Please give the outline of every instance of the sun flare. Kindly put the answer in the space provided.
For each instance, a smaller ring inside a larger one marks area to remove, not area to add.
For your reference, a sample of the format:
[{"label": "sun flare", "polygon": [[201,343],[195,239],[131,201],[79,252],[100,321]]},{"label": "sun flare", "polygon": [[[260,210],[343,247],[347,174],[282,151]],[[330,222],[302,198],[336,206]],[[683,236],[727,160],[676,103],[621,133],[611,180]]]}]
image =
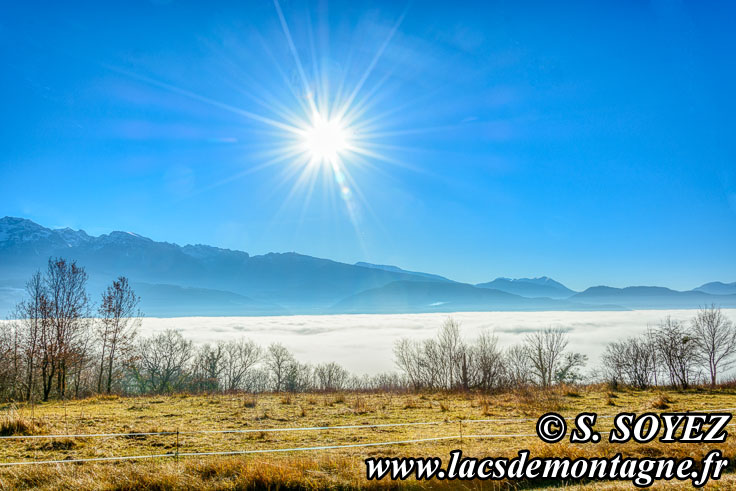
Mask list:
[{"label": "sun flare", "polygon": [[325,117],[315,111],[309,125],[304,130],[302,136],[302,144],[305,152],[310,156],[310,160],[314,163],[336,163],[340,158],[340,156],[350,149],[350,130],[340,119]]}]

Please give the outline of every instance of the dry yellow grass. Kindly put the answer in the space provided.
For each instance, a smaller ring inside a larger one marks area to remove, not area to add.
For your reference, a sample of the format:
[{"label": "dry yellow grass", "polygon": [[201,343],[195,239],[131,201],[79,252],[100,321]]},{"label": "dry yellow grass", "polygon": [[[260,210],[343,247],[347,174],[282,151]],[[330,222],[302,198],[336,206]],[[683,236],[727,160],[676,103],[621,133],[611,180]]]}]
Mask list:
[{"label": "dry yellow grass", "polygon": [[[550,392],[531,390],[493,395],[426,393],[422,394],[282,394],[250,396],[237,395],[132,397],[105,397],[23,406],[0,406],[3,418],[19,420],[45,434],[109,433],[179,431],[177,448],[176,435],[0,441],[0,462],[87,458],[114,456],[198,452],[216,452],[385,442],[464,434],[463,439],[385,446],[348,448],[307,452],[269,453],[236,456],[188,457],[120,462],[26,466],[0,468],[0,489],[29,488],[56,489],[256,489],[265,487],[275,489],[455,487],[458,483],[436,482],[366,482],[363,460],[370,456],[448,457],[449,451],[460,447],[467,456],[515,456],[519,449],[528,448],[534,456],[611,456],[620,451],[627,456],[702,456],[715,446],[686,444],[584,444],[544,444],[535,437],[495,438],[468,438],[473,434],[534,434],[534,422],[457,423],[459,419],[530,418],[553,409],[567,415],[593,410],[603,415],[626,411],[643,413],[666,403],[667,411],[727,408],[736,406],[736,396],[732,390],[675,392],[629,390],[612,393],[601,387],[574,388],[562,387]],[[259,430],[275,428],[422,422],[432,421],[435,425],[295,432],[268,432]],[[503,483],[475,482],[463,484],[467,489],[496,489],[509,486]],[[186,433],[193,430],[248,429],[259,431],[234,434]],[[604,489],[631,489],[630,483],[597,483],[592,486]],[[730,439],[720,447],[728,457],[736,456],[736,444]],[[713,487],[736,488],[733,476],[727,476]],[[605,429],[609,423],[599,422],[596,429]]]}]

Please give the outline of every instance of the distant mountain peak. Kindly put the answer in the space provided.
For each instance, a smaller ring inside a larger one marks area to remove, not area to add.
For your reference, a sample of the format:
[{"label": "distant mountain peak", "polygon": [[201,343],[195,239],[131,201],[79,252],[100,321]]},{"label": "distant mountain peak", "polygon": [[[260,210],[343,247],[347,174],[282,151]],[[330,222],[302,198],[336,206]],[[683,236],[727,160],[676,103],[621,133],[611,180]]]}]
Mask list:
[{"label": "distant mountain peak", "polygon": [[736,294],[736,282],[728,283],[718,281],[717,281],[704,284],[698,287],[693,290],[710,294],[717,295],[723,295]]},{"label": "distant mountain peak", "polygon": [[53,238],[54,232],[28,219],[6,216],[0,220],[0,243],[8,244],[9,243],[23,243],[39,241],[46,241]]},{"label": "distant mountain peak", "polygon": [[546,284],[563,285],[558,282],[547,276],[539,276],[541,277],[525,278],[512,278],[500,277],[496,280],[501,280],[515,282],[523,283],[542,284]]},{"label": "distant mountain peak", "polygon": [[17,231],[30,230],[40,230],[38,229],[49,230],[44,227],[28,219],[16,217],[6,216],[0,219],[0,230],[5,230],[12,229]]},{"label": "distant mountain peak", "polygon": [[532,278],[513,278],[499,277],[490,282],[477,284],[480,288],[494,289],[527,297],[545,297],[561,299],[567,298],[575,293],[573,290],[547,276],[543,276]]},{"label": "distant mountain peak", "polygon": [[70,246],[77,245],[80,241],[84,241],[91,238],[84,230],[75,230],[69,227],[54,229],[50,229],[42,226],[28,219],[16,217],[6,216],[0,219],[0,242],[8,242],[10,241],[21,242],[38,240],[39,238],[58,239]]},{"label": "distant mountain peak", "polygon": [[152,239],[131,232],[125,231],[113,231],[108,234],[104,234],[98,237],[100,238],[105,237],[117,239],[128,240],[136,239],[139,240],[152,241]]},{"label": "distant mountain peak", "polygon": [[36,227],[43,227],[29,219],[18,217],[4,216],[6,217],[0,218],[0,225],[6,225],[4,224],[12,225],[21,224],[23,223],[32,225]]}]

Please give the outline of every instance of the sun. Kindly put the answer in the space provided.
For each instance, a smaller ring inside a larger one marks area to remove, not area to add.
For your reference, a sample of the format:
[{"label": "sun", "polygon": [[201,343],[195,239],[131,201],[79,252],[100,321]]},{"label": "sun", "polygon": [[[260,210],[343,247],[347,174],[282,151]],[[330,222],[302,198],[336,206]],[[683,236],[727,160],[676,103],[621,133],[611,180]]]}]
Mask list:
[{"label": "sun", "polygon": [[332,118],[326,117],[315,110],[310,121],[304,129],[301,136],[303,149],[309,156],[311,162],[318,164],[328,163],[335,164],[341,159],[339,158],[351,149],[351,133],[350,129],[343,121],[338,118]]}]

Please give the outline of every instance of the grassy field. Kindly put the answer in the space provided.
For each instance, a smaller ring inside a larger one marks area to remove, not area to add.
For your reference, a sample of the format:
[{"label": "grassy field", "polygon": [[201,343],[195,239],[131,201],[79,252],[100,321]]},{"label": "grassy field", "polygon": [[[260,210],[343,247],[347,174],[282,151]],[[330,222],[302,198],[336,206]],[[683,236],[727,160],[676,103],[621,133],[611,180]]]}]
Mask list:
[{"label": "grassy field", "polygon": [[[366,482],[363,459],[370,456],[437,456],[447,459],[449,451],[459,447],[468,456],[515,456],[518,449],[529,449],[533,456],[611,456],[620,451],[627,456],[701,457],[717,446],[696,444],[596,444],[542,443],[536,436],[477,438],[473,435],[525,435],[534,433],[534,421],[460,423],[456,420],[534,418],[552,409],[565,415],[594,410],[601,415],[627,411],[641,413],[647,411],[715,409],[736,407],[736,391],[729,389],[710,391],[701,389],[686,392],[626,390],[611,392],[602,387],[572,388],[563,386],[547,393],[534,390],[494,395],[429,393],[425,394],[299,394],[179,396],[125,398],[112,396],[26,406],[0,405],[0,434],[71,434],[179,431],[178,435],[12,440],[0,440],[0,462],[88,458],[133,455],[235,451],[403,441],[443,436],[463,436],[446,440],[395,445],[229,456],[166,457],[147,460],[75,464],[54,464],[0,468],[0,489],[31,488],[108,489],[251,489],[350,488],[447,487],[448,482]],[[403,423],[435,422],[429,425],[310,431],[267,432],[259,430],[273,428]],[[462,484],[467,489],[497,489],[511,486],[504,483],[477,482]],[[257,429],[251,433],[224,434],[187,432],[223,429]],[[521,483],[521,487],[579,486],[586,483]],[[630,483],[598,483],[589,486],[604,489],[631,489]],[[720,447],[728,458],[736,455],[736,444],[731,437]],[[736,488],[732,474],[708,487]],[[598,423],[596,429],[607,429],[608,420]],[[674,482],[659,485],[673,488]]]}]

